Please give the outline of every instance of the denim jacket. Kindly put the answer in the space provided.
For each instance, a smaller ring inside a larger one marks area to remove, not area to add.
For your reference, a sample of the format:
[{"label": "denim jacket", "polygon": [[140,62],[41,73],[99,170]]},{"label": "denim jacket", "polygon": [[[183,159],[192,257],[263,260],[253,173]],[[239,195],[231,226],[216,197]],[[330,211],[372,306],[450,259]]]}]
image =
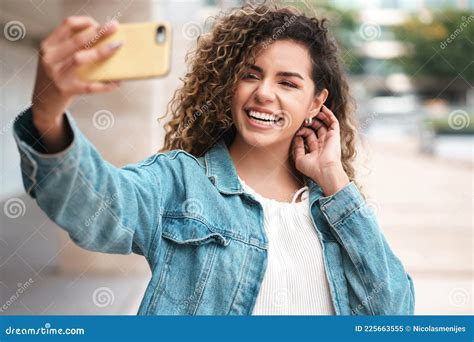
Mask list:
[{"label": "denim jacket", "polygon": [[[14,135],[19,149],[24,187],[50,219],[66,230],[74,242],[87,250],[121,254],[138,253],[146,258],[153,273],[139,309],[139,315],[248,315],[252,313],[267,265],[268,240],[264,230],[262,206],[252,195],[244,192],[224,141],[219,141],[203,156],[198,158],[182,150],[157,153],[138,163],[118,168],[105,161],[77,127],[70,113],[65,114],[73,135],[73,142],[64,150],[55,154],[45,154],[38,145],[39,134],[32,123],[31,108],[18,116],[14,125]],[[353,181],[332,196],[325,197],[319,185],[309,179],[309,214],[322,244],[324,263],[333,304],[337,315],[397,315],[414,313],[414,289],[412,280],[387,243],[371,211]]]}]

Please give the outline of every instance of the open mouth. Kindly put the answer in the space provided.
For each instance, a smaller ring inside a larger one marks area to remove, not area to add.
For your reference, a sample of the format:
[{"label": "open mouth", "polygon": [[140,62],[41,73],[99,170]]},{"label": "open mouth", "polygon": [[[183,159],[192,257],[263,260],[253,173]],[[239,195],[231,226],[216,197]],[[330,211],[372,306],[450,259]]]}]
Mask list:
[{"label": "open mouth", "polygon": [[278,115],[265,113],[262,113],[250,110],[245,110],[246,113],[248,117],[252,120],[256,121],[261,124],[265,124],[270,125],[276,124],[278,125],[282,123],[284,119],[283,117]]}]

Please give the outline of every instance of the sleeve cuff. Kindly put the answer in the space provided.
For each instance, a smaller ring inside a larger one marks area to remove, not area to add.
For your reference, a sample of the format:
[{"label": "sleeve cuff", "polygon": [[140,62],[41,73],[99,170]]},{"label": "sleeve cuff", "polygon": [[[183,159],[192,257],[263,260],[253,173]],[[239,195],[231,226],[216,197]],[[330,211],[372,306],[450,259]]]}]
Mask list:
[{"label": "sleeve cuff", "polygon": [[19,114],[16,118],[13,127],[13,132],[14,138],[17,144],[21,159],[21,166],[23,182],[26,192],[35,198],[33,190],[39,179],[48,175],[53,168],[65,169],[65,167],[69,168],[77,164],[78,146],[81,139],[81,133],[70,113],[66,112],[65,115],[66,122],[71,130],[72,142],[67,148],[57,153],[47,153],[41,143],[41,137],[32,120],[32,111],[30,106],[27,110]]},{"label": "sleeve cuff", "polygon": [[66,124],[72,130],[72,141],[70,145],[60,152],[54,153],[47,153],[47,152],[41,142],[41,137],[32,120],[32,111],[31,106],[26,110],[18,115],[13,126],[13,133],[20,149],[23,149],[27,151],[32,155],[38,158],[51,159],[60,158],[67,154],[75,147],[79,130],[74,120],[69,112],[65,113]]},{"label": "sleeve cuff", "polygon": [[351,181],[351,182],[341,189],[336,193],[330,196],[324,197],[319,198],[319,202],[321,210],[326,216],[331,224],[335,224],[341,220],[346,217],[352,212],[360,207],[364,203],[364,199],[362,196],[355,183]]}]

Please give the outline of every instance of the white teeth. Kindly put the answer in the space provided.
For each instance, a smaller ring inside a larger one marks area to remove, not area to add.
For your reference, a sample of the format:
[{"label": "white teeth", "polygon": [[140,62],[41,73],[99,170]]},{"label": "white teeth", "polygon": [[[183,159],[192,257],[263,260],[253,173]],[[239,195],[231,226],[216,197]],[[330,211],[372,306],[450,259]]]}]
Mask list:
[{"label": "white teeth", "polygon": [[254,111],[249,111],[249,116],[253,117],[254,118],[266,120],[277,121],[281,118],[273,114],[263,113],[258,112]]}]

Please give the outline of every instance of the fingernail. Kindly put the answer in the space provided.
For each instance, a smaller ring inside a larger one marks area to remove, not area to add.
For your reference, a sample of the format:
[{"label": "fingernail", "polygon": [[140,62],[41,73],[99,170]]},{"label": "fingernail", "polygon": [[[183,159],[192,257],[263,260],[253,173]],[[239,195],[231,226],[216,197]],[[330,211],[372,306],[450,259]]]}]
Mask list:
[{"label": "fingernail", "polygon": [[113,50],[117,49],[123,45],[123,42],[121,41],[114,41],[108,44],[108,48],[111,50]]}]

